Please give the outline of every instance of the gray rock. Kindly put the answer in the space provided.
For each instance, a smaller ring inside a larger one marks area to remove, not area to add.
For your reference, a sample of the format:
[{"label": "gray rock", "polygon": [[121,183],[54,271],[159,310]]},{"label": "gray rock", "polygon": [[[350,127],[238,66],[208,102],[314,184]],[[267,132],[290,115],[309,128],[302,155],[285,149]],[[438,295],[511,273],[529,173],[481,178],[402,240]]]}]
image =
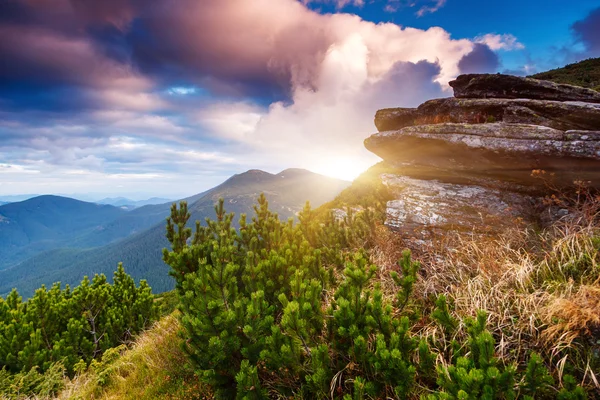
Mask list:
[{"label": "gray rock", "polygon": [[375,123],[379,130],[395,130],[410,126],[445,123],[458,123],[479,124],[501,122],[540,125],[561,130],[600,130],[600,104],[577,102],[567,102],[521,99],[467,99],[446,98],[427,101],[415,109],[386,109],[376,114]]},{"label": "gray rock", "polygon": [[420,180],[398,175],[384,174],[381,181],[389,187],[396,199],[388,202],[386,225],[409,236],[424,239],[432,232],[441,233],[449,231],[482,233],[491,234],[496,233],[509,226],[513,226],[518,219],[534,217],[539,202],[536,198],[526,195],[478,186],[446,183],[435,180]]},{"label": "gray rock", "polygon": [[444,124],[413,126],[394,131],[381,132],[373,135],[365,140],[366,148],[389,162],[399,165],[426,166],[441,170],[450,170],[469,175],[495,179],[522,185],[544,186],[549,183],[532,176],[532,170],[544,170],[551,174],[553,185],[564,187],[571,186],[575,180],[590,181],[591,186],[600,188],[600,141],[598,132],[562,131],[546,127],[533,125],[499,123],[481,124],[467,124],[445,123]]},{"label": "gray rock", "polygon": [[417,117],[416,108],[389,108],[378,110],[376,113],[374,121],[378,131],[382,131],[398,129],[401,127],[414,125],[416,116]]},{"label": "gray rock", "polygon": [[591,89],[565,84],[559,84],[554,82],[501,74],[468,74],[459,76],[448,84],[454,89],[454,96],[458,98],[479,98],[530,99],[564,101],[581,101],[593,103],[600,103],[600,93]]}]

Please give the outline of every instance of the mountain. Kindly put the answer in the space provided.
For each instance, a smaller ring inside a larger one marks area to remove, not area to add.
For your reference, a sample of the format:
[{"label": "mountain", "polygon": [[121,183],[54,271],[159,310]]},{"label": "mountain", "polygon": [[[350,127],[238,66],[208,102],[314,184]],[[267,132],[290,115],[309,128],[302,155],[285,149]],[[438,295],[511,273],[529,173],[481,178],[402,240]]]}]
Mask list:
[{"label": "mountain", "polygon": [[61,246],[67,246],[77,237],[101,228],[108,221],[112,221],[127,212],[110,205],[99,205],[59,196],[45,195],[0,206],[0,270],[43,251]]},{"label": "mountain", "polygon": [[11,202],[0,201],[0,206],[3,205],[8,204]]},{"label": "mountain", "polygon": [[600,91],[600,58],[592,58],[576,63],[567,65],[564,67],[536,74],[529,76],[532,78],[552,81],[558,83],[562,83],[585,87]]},{"label": "mountain", "polygon": [[[149,228],[101,247],[86,249],[65,248],[52,250],[31,258],[12,268],[0,272],[0,294],[5,294],[16,286],[22,295],[29,296],[42,284],[48,285],[56,281],[72,284],[78,283],[84,275],[90,276],[96,273],[104,273],[110,277],[118,262],[123,262],[127,272],[137,279],[147,279],[155,292],[160,292],[172,289],[173,284],[168,272],[169,268],[162,262],[162,248],[169,246],[165,236],[165,217],[169,215],[170,204],[147,206],[125,213],[99,229],[84,236],[91,242],[97,241],[102,232],[110,232],[106,239],[119,231],[119,227],[131,228],[137,223],[160,217],[159,221]],[[350,184],[348,182],[330,178],[301,169],[288,169],[276,174],[272,174],[258,170],[252,170],[233,176],[217,187],[186,199],[191,216],[190,220],[191,226],[197,220],[204,222],[205,217],[214,217],[214,204],[222,197],[229,212],[235,212],[237,217],[242,213],[253,215],[253,206],[260,193],[265,193],[271,209],[285,219],[292,217],[301,210],[307,200],[315,207],[331,200]]]},{"label": "mountain", "polygon": [[38,194],[23,194],[19,195],[8,195],[0,196],[0,201],[2,202],[9,203],[23,201],[34,197],[41,196]]},{"label": "mountain", "polygon": [[[82,248],[89,247],[97,247],[112,243],[145,230],[160,222],[163,223],[170,213],[170,208],[174,201],[170,201],[162,204],[147,205],[134,209],[105,224],[100,228],[85,234],[73,241],[72,247]],[[203,192],[177,201],[186,201],[191,204],[198,200],[208,192]]]},{"label": "mountain", "polygon": [[105,204],[112,205],[118,207],[130,207],[135,208],[147,205],[153,205],[164,204],[173,201],[170,199],[154,197],[149,199],[137,201],[133,200],[123,197],[116,197],[114,198],[105,198],[95,202],[101,204]]}]

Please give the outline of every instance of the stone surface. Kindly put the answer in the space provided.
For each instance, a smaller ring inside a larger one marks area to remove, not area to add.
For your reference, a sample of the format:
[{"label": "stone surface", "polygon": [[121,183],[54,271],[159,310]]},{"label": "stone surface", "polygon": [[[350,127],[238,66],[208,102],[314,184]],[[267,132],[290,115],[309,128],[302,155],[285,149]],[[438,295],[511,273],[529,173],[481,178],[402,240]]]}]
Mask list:
[{"label": "stone surface", "polygon": [[379,132],[364,140],[366,148],[384,159],[387,173],[380,177],[391,190],[395,199],[387,203],[387,225],[401,232],[410,243],[431,245],[435,236],[447,237],[448,232],[489,235],[514,226],[517,221],[542,225],[565,216],[565,211],[543,200],[558,189],[569,191],[583,181],[593,188],[600,189],[600,94],[586,89],[506,75],[465,75],[452,82],[456,97],[426,101],[417,108],[384,109],[377,112],[374,122]]},{"label": "stone surface", "polygon": [[449,82],[449,84],[454,90],[454,96],[457,98],[479,98],[530,99],[564,101],[581,101],[593,103],[600,103],[600,92],[585,88],[566,84],[559,84],[554,82],[501,74],[468,74],[458,76],[456,80]]},{"label": "stone surface", "polygon": [[445,123],[457,123],[480,124],[498,122],[517,123],[539,125],[561,130],[600,130],[600,104],[577,102],[565,102],[522,99],[467,99],[446,98],[427,101],[415,109],[386,109],[376,114],[375,123],[379,131],[386,130],[395,130],[410,126]]},{"label": "stone surface", "polygon": [[426,239],[433,233],[438,232],[457,231],[489,234],[494,233],[514,224],[523,217],[530,218],[536,214],[535,210],[539,207],[539,201],[535,198],[527,195],[472,185],[465,185],[446,183],[435,180],[423,180],[384,173],[381,178],[383,183],[389,187],[396,199],[388,202],[386,225],[411,237]]},{"label": "stone surface", "polygon": [[411,126],[415,124],[415,120],[418,116],[416,108],[390,108],[378,110],[376,113],[374,122],[378,131],[383,131],[399,129],[400,127]]},{"label": "stone surface", "polygon": [[533,170],[543,170],[554,174],[552,184],[563,187],[571,186],[575,180],[590,181],[592,186],[600,188],[600,132],[574,131],[563,131],[541,126],[532,125],[497,123],[485,124],[462,124],[446,123],[442,124],[408,127],[395,131],[380,132],[365,140],[366,148],[384,159],[397,165],[427,166],[442,170],[449,170],[463,174],[491,178],[527,186],[540,186],[549,183],[531,176]]}]

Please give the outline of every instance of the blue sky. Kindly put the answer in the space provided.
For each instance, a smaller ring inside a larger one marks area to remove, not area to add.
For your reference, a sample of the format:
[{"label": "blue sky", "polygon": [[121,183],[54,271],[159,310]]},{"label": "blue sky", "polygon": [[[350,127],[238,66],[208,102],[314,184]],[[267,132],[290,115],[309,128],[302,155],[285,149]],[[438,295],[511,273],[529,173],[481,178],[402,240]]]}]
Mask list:
[{"label": "blue sky", "polygon": [[299,167],[350,180],[379,159],[365,150],[361,142],[374,131],[373,116],[378,107],[412,107],[430,98],[451,96],[447,82],[463,72],[502,72],[522,75],[542,71],[590,57],[600,56],[600,7],[597,0],[495,1],[465,0],[185,0],[178,1],[96,0],[5,0],[0,3],[0,151],[0,196],[21,193],[85,193],[109,195],[180,197],[208,189],[232,175],[254,167],[275,173],[289,167]]}]

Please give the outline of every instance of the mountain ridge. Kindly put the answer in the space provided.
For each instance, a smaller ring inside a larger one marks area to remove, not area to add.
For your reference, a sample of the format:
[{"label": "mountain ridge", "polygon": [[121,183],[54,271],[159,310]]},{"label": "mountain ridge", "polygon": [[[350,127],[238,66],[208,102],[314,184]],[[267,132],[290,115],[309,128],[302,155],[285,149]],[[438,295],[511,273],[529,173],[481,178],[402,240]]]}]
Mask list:
[{"label": "mountain ridge", "polygon": [[[146,228],[117,240],[109,241],[101,247],[89,248],[57,248],[34,256],[9,269],[0,272],[0,293],[7,293],[15,286],[24,297],[32,294],[34,290],[43,284],[49,285],[56,281],[72,284],[80,281],[83,276],[104,273],[109,277],[118,262],[123,262],[127,271],[137,279],[147,278],[153,290],[158,292],[170,290],[173,284],[168,274],[169,269],[162,261],[162,248],[169,246],[165,236],[165,219],[169,214],[172,202],[160,205],[146,206],[127,212],[107,225],[109,229],[118,230],[121,222],[125,224],[128,217],[146,207],[145,213],[154,212],[158,221]],[[278,213],[282,219],[293,218],[309,199],[314,207],[331,200],[351,183],[300,169],[288,170],[273,174],[259,170],[250,170],[233,176],[212,189],[184,199],[192,216],[190,220],[191,225],[197,220],[204,224],[205,217],[214,217],[214,206],[220,197],[225,198],[227,211],[236,213],[236,224],[240,213],[251,214],[257,197],[264,192],[268,199],[272,210]],[[77,243],[91,243],[90,232]],[[102,231],[94,231],[93,235],[99,235]]]},{"label": "mountain ridge", "polygon": [[44,250],[67,244],[79,236],[97,229],[102,224],[117,218],[127,212],[111,205],[101,205],[56,195],[42,195],[29,199],[0,206],[0,268],[5,268]]}]

